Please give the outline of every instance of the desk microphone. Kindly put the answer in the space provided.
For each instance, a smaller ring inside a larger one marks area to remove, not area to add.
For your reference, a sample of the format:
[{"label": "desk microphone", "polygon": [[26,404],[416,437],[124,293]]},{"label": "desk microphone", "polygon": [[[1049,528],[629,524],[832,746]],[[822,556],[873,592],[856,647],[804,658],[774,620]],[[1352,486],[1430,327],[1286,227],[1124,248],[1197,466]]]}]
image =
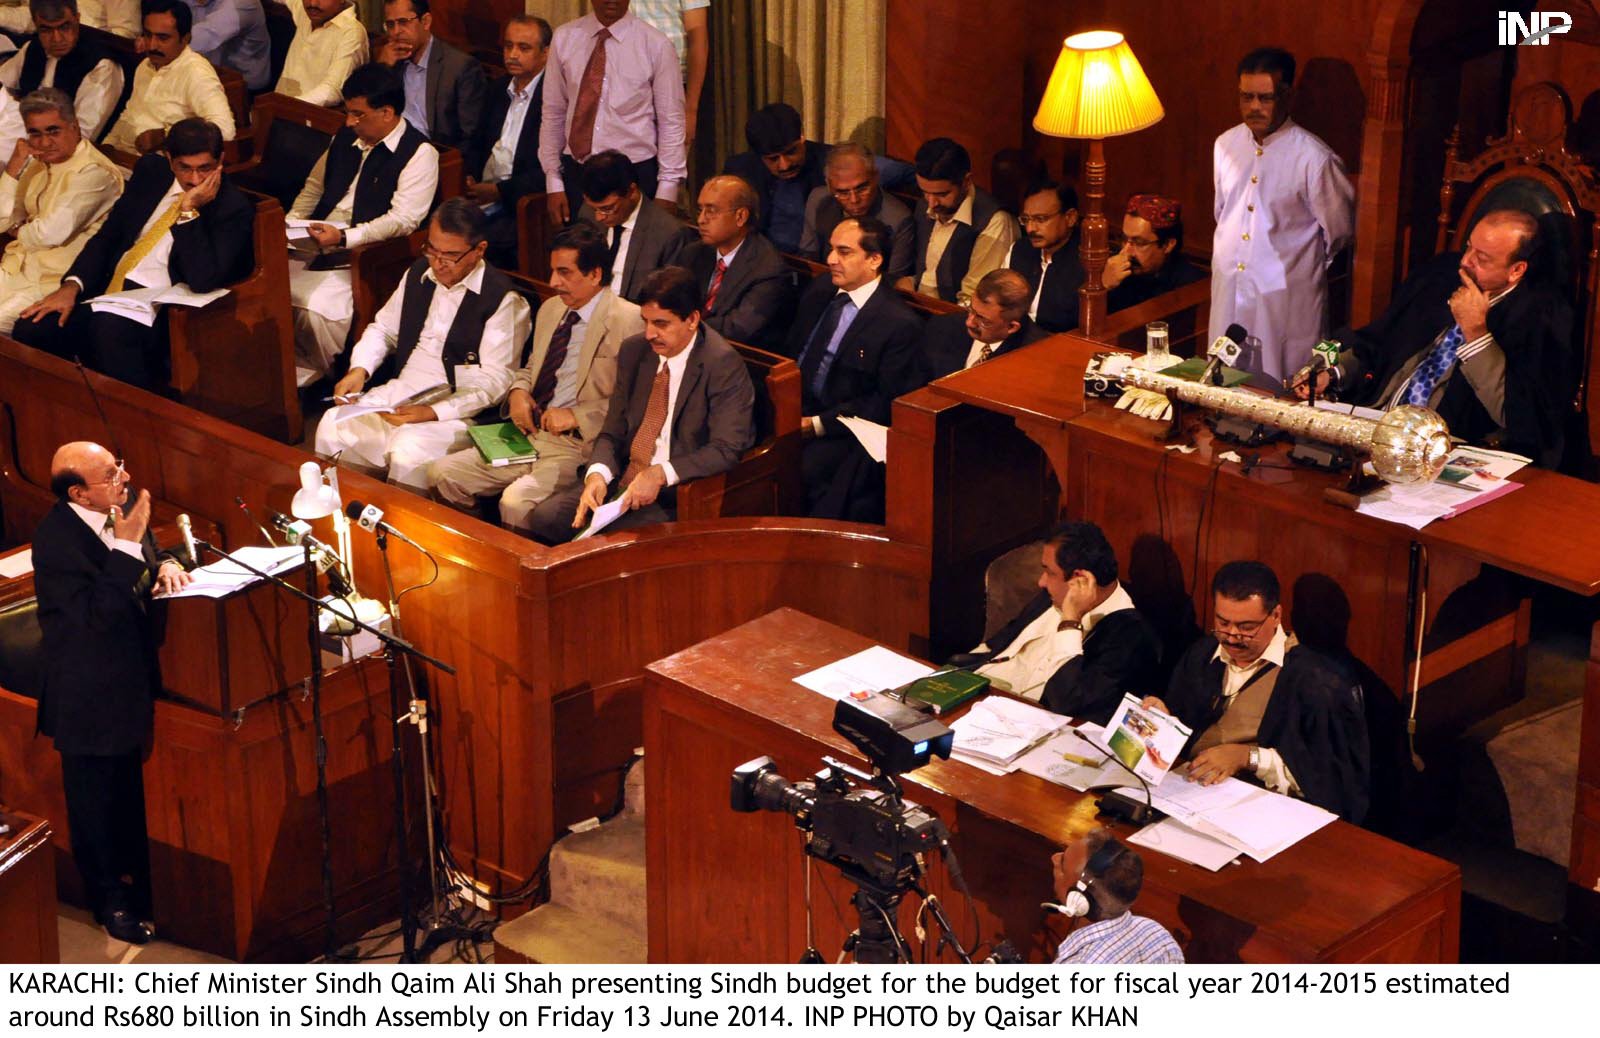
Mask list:
[{"label": "desk microphone", "polygon": [[314,547],[323,547],[311,534],[312,528],[308,522],[295,519],[269,508],[266,513],[269,522],[284,534],[288,545],[307,543]]},{"label": "desk microphone", "polygon": [[1207,352],[1208,361],[1199,378],[1201,384],[1222,385],[1222,365],[1234,366],[1243,352],[1243,345],[1249,334],[1241,324],[1233,323],[1228,326],[1223,335],[1214,340]]},{"label": "desk microphone", "polygon": [[[1134,825],[1143,825],[1153,820],[1155,812],[1149,786],[1145,779],[1126,765],[1115,753],[1106,755],[1136,779],[1145,792],[1144,804],[1113,791],[1102,794],[1098,802],[1100,813],[1112,818],[1120,819]],[[1098,751],[1104,753],[1104,749],[1094,742],[1078,728],[1072,728],[1073,735],[1092,746]]]},{"label": "desk microphone", "polygon": [[271,523],[285,533],[286,541],[291,545],[305,545],[311,549],[314,564],[320,573],[327,575],[330,588],[337,597],[346,598],[353,593],[349,582],[343,574],[340,558],[333,548],[321,542],[311,534],[311,525],[303,520],[297,520],[274,510],[268,510],[266,514]]},{"label": "desk microphone", "polygon": [[389,523],[383,521],[384,510],[375,505],[371,505],[358,501],[351,501],[346,507],[346,516],[362,528],[373,533],[381,532],[392,535],[427,555],[427,550]]},{"label": "desk microphone", "polygon": [[198,568],[200,564],[197,547],[193,534],[190,517],[185,513],[180,513],[175,520],[181,534],[190,561],[189,569]]}]

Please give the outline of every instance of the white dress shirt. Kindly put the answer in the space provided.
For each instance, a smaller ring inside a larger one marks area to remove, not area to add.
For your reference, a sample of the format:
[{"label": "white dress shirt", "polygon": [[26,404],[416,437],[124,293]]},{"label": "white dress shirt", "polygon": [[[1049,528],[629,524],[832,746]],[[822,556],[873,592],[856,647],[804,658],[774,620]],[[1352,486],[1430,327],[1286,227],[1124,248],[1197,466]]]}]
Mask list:
[{"label": "white dress shirt", "polygon": [[[875,293],[882,281],[882,277],[874,277],[864,284],[845,293],[849,298],[854,310],[847,306],[845,310],[840,316],[839,327],[847,331],[848,326],[865,306]],[[814,434],[819,437],[825,435],[825,427],[820,416],[808,416]],[[810,344],[809,340],[802,348],[802,357]],[[840,334],[842,347],[842,333],[836,328],[836,334]]]},{"label": "white dress shirt", "polygon": [[283,0],[295,25],[295,33],[288,49],[276,91],[325,108],[342,103],[342,85],[355,68],[367,62],[369,51],[368,35],[353,5],[345,8],[319,28],[313,26],[301,0]]},{"label": "white dress shirt", "polygon": [[[515,291],[508,292],[485,325],[478,353],[479,364],[455,366],[455,393],[441,401],[431,404],[438,420],[467,419],[504,397],[513,377],[512,365],[531,331],[531,313],[525,300]],[[429,269],[422,277],[436,285],[417,342],[401,372],[393,379],[365,394],[362,404],[394,405],[421,391],[447,382],[442,351],[449,331],[468,292],[480,293],[487,268],[482,261],[452,288],[439,284]],[[408,283],[403,280],[353,347],[351,366],[374,372],[399,342],[401,315]]]},{"label": "white dress shirt", "polygon": [[[668,372],[669,386],[666,419],[656,440],[650,464],[660,465],[664,472],[666,487],[675,486],[679,481],[677,474],[669,459],[671,435],[674,415],[690,352],[694,349],[703,333],[698,331],[696,341],[673,357],[664,359],[658,358],[658,363],[652,374],[652,380],[664,367]],[[609,486],[614,476],[608,466],[596,462],[588,468],[586,475],[599,473]]]},{"label": "white dress shirt", "polygon": [[[1229,705],[1254,675],[1269,664],[1281,669],[1288,649],[1288,633],[1281,624],[1259,658],[1244,666],[1235,666],[1219,644],[1212,659],[1224,662],[1223,695]],[[1300,788],[1276,749],[1258,746],[1258,764],[1255,770],[1256,777],[1271,790],[1288,795],[1298,794]]]},{"label": "white dress shirt", "polygon": [[116,35],[129,39],[137,38],[142,29],[141,0],[79,0],[78,8],[82,25],[106,30]]},{"label": "white dress shirt", "polygon": [[[1005,263],[1018,236],[1018,222],[1008,213],[997,209],[985,227],[978,228],[973,225],[975,192],[970,189],[949,222],[941,222],[934,217],[925,255],[925,270],[917,289],[920,294],[938,297],[938,267],[959,223],[972,227],[978,234],[968,259],[968,266],[958,286],[958,300],[963,302],[970,299],[982,277]],[[1036,309],[1036,303],[1030,310],[1030,317]]]},{"label": "white dress shirt", "polygon": [[[357,138],[355,144],[361,156],[356,175],[345,193],[326,218],[329,224],[346,228],[346,243],[348,247],[409,235],[419,227],[430,211],[438,187],[439,159],[437,150],[430,144],[421,144],[401,172],[390,207],[386,212],[368,222],[351,226],[356,187],[360,179],[360,172],[375,145],[368,145]],[[315,163],[306,183],[287,215],[288,219],[308,219],[322,197],[325,183],[327,151]],[[378,143],[394,151],[407,128],[404,118]]]},{"label": "white dress shirt", "polygon": [[[611,285],[616,288],[622,284],[633,230],[639,218],[640,209],[650,202],[641,196],[634,209],[620,226],[621,234],[613,263]],[[612,232],[612,228],[602,228],[608,244]]]},{"label": "white dress shirt", "polygon": [[114,550],[123,552],[143,561],[142,545],[136,541],[116,538],[113,528],[108,527],[109,514],[90,509],[73,502],[69,502],[70,507],[85,523],[100,541]]},{"label": "white dress shirt", "polygon": [[1081,619],[1081,629],[1060,626],[1064,619],[1057,606],[1053,604],[1032,621],[996,656],[996,661],[979,667],[976,672],[1018,695],[1036,702],[1041,700],[1046,683],[1066,663],[1082,654],[1084,640],[1106,615],[1135,607],[1127,592],[1119,584],[1105,601]]},{"label": "white dress shirt", "polygon": [[[74,107],[83,136],[92,141],[98,138],[104,128],[121,94],[125,81],[122,67],[114,60],[107,58],[98,63],[82,79],[73,99]],[[0,66],[0,85],[14,92],[18,90],[26,51],[36,44],[31,41]],[[59,59],[47,55],[40,83],[41,87],[54,86]]]},{"label": "white dress shirt", "polygon": [[[126,280],[147,288],[164,288],[173,286],[169,266],[173,240],[170,229],[156,243],[145,257],[127,273]],[[184,190],[175,178],[173,183],[159,201],[142,227],[138,237],[142,237],[180,197]],[[85,286],[76,276],[64,279],[79,285],[80,290]],[[190,221],[180,217],[173,226],[177,226]],[[198,219],[198,215],[188,219]]]},{"label": "white dress shirt", "polygon": [[[556,375],[556,385],[549,404],[550,408],[571,408],[576,405],[578,394],[577,373],[589,326],[600,299],[598,293],[576,311],[578,319],[571,328],[568,350]],[[561,321],[574,311],[568,310],[562,314]],[[538,372],[533,374],[536,381]]]},{"label": "white dress shirt", "polygon": [[166,129],[182,119],[193,117],[203,118],[217,125],[225,141],[235,138],[236,129],[231,108],[215,68],[206,58],[186,46],[178,57],[158,70],[146,58],[135,70],[133,89],[125,109],[106,137],[105,145],[125,151],[134,151],[137,136],[152,129]]},{"label": "white dress shirt", "polygon": [[510,102],[500,136],[493,147],[485,164],[481,181],[485,183],[497,183],[509,177],[512,172],[518,143],[531,105],[531,99],[544,75],[542,70],[532,78],[524,89],[517,91],[514,81],[508,82],[506,89]]}]

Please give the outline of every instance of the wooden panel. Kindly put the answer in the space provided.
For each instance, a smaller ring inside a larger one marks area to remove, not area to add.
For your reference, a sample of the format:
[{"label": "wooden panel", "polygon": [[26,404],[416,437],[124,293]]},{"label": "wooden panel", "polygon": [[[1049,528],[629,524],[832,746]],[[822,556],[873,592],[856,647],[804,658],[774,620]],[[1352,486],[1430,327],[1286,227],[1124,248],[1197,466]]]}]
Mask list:
[{"label": "wooden panel", "polygon": [[23,964],[49,964],[61,962],[56,913],[54,853],[51,846],[52,827],[46,820],[18,812],[0,812],[0,818],[10,829],[0,836],[0,932],[7,936],[0,944],[0,963]]}]

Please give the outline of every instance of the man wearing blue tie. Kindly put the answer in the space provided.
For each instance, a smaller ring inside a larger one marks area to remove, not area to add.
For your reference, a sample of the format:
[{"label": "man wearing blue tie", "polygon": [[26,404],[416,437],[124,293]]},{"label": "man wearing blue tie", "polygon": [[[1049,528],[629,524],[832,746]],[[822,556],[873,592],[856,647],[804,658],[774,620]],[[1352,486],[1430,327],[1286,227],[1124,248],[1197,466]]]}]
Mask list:
[{"label": "man wearing blue tie", "polygon": [[884,512],[884,469],[870,458],[839,418],[852,415],[886,426],[890,421],[892,400],[927,381],[926,364],[918,347],[922,320],[880,277],[891,240],[890,228],[874,218],[842,220],[832,233],[827,261],[830,273],[817,277],[802,295],[785,350],[799,362],[802,375],[802,466],[810,516],[882,523]]},{"label": "man wearing blue tie", "polygon": [[[1334,334],[1344,344],[1336,365],[1317,374],[1319,391],[1330,388],[1351,403],[1384,409],[1410,404],[1435,410],[1454,434],[1470,443],[1522,453],[1546,468],[1561,464],[1567,421],[1577,383],[1577,359],[1572,348],[1572,310],[1554,262],[1539,221],[1521,209],[1490,210],[1472,227],[1464,252],[1444,254],[1428,262],[1397,290],[1384,314],[1366,328]],[[1294,382],[1298,394],[1307,395],[1305,371]]]}]

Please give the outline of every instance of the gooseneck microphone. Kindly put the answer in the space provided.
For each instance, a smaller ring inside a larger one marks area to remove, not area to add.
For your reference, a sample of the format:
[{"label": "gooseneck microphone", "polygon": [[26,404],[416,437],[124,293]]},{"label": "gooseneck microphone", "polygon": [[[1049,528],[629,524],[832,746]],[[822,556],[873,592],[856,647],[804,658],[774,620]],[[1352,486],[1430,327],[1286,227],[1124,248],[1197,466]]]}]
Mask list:
[{"label": "gooseneck microphone", "polygon": [[[1143,789],[1146,803],[1141,804],[1113,791],[1102,795],[1099,802],[1101,812],[1109,817],[1120,818],[1134,825],[1142,825],[1152,820],[1155,813],[1149,783],[1115,754],[1110,752],[1107,757],[1135,778]],[[1102,753],[1107,752],[1077,728],[1072,728],[1072,734]]]},{"label": "gooseneck microphone", "polygon": [[266,527],[257,521],[241,496],[235,496],[235,502],[248,519],[263,535],[271,547],[278,547],[271,534]]},{"label": "gooseneck microphone", "polygon": [[358,501],[351,501],[346,507],[346,516],[362,528],[370,532],[381,532],[392,535],[426,554],[426,549],[389,523],[383,521],[384,512],[381,508]]}]

